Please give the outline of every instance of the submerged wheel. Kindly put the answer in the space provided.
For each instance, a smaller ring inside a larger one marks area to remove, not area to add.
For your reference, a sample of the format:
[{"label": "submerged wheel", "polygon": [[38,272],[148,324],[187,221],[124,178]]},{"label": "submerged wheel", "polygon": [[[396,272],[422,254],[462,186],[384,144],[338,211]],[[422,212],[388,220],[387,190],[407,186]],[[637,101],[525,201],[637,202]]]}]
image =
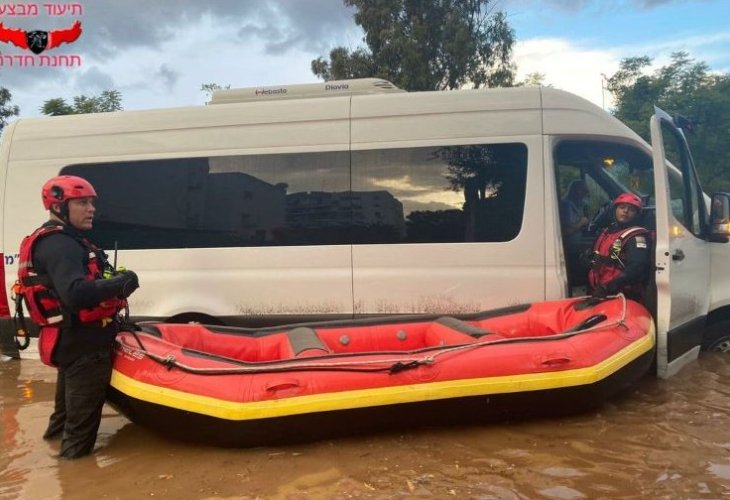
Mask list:
[{"label": "submerged wheel", "polygon": [[730,321],[725,320],[717,323],[711,326],[707,329],[703,343],[703,349],[712,352],[717,352],[730,353]]}]

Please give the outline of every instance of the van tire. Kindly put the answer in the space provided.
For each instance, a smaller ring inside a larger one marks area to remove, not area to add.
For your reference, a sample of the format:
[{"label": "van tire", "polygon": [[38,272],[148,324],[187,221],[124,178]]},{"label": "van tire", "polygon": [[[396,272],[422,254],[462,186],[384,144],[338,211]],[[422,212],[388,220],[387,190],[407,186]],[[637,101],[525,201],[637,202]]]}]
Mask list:
[{"label": "van tire", "polygon": [[702,348],[707,351],[716,352],[730,353],[730,320],[723,320],[708,327],[705,333]]}]

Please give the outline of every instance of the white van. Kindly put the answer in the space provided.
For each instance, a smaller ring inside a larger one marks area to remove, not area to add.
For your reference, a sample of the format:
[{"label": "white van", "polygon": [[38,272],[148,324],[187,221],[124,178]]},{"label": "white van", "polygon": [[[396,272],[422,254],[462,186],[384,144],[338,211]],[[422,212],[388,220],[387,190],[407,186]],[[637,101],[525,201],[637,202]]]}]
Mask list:
[{"label": "white van", "polygon": [[[405,93],[383,80],[369,79],[315,84],[219,91],[208,106],[16,120],[5,129],[0,146],[0,182],[3,205],[0,229],[6,291],[16,279],[19,241],[47,218],[40,200],[41,185],[52,176],[69,173],[87,178],[100,194],[91,239],[109,251],[118,248],[117,263],[137,272],[142,285],[129,304],[135,318],[248,325],[384,314],[437,313],[456,314],[581,294],[581,275],[568,276],[558,206],[570,181],[583,178],[591,189],[591,231],[583,234],[583,245],[589,247],[607,211],[601,208],[621,191],[633,190],[648,202],[644,223],[656,230],[655,311],[658,335],[657,374],[666,378],[699,354],[700,346],[730,339],[730,246],[720,224],[710,226],[710,199],[703,194],[682,134],[668,116],[658,111],[652,122],[654,150],[622,123],[592,104],[571,94],[546,87]],[[717,219],[728,218],[730,197],[717,194]],[[0,312],[9,312],[0,294]]]}]

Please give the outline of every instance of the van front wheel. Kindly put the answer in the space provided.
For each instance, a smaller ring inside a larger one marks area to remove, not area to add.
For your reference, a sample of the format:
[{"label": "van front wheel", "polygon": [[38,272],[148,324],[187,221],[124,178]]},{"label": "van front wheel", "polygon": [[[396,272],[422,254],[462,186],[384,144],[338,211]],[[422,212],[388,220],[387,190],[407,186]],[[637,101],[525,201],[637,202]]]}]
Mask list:
[{"label": "van front wheel", "polygon": [[730,321],[725,321],[719,322],[708,327],[705,334],[705,338],[703,342],[703,349],[707,351],[716,352],[730,353]]}]

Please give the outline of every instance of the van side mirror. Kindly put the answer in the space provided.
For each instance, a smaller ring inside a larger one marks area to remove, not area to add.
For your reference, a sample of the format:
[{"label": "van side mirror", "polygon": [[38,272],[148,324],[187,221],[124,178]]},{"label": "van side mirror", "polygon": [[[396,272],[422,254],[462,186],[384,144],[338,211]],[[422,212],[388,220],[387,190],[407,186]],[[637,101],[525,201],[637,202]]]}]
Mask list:
[{"label": "van side mirror", "polygon": [[711,230],[709,241],[714,242],[727,243],[730,239],[730,193],[721,193],[713,193],[711,204],[711,214],[710,216]]}]

